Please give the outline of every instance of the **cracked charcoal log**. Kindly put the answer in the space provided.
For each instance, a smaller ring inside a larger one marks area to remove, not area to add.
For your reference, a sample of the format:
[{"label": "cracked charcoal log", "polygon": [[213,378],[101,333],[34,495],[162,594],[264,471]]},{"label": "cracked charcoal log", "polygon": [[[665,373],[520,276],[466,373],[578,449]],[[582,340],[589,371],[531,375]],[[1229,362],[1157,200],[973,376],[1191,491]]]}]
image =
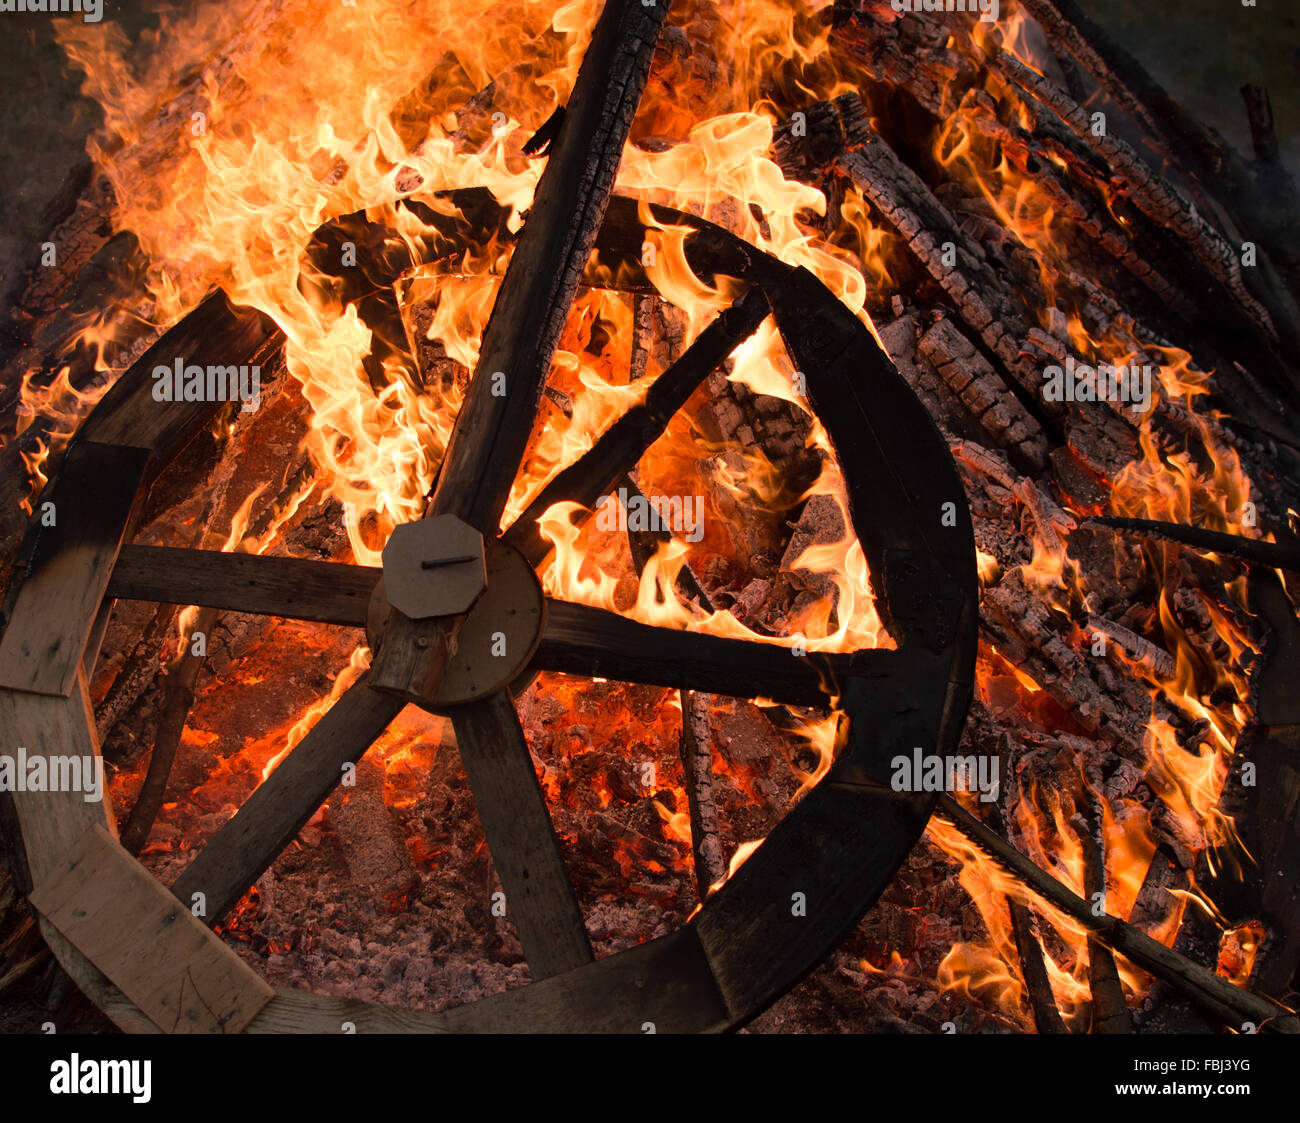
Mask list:
[{"label": "cracked charcoal log", "polygon": [[1065,550],[1060,536],[1068,536],[1077,526],[1076,520],[1064,511],[1032,480],[1018,475],[998,461],[996,457],[973,441],[953,442],[950,448],[955,457],[994,480],[1020,502],[1030,516],[1036,541],[1049,556],[1058,556]]},{"label": "cracked charcoal log", "polygon": [[[1028,328],[990,265],[983,258],[983,251],[973,252],[958,224],[920,178],[898,158],[881,136],[874,134],[837,157],[834,166],[851,180],[908,245],[921,264],[953,302],[963,319],[1030,394],[1038,395],[1042,380],[1038,369],[1023,356],[1020,342]],[[835,100],[842,115],[852,119],[866,115],[857,96],[849,93]],[[951,243],[956,260],[955,266],[944,265],[944,243]],[[1042,403],[1048,414],[1064,413],[1059,403]]]},{"label": "cracked charcoal log", "polygon": [[695,872],[700,901],[704,900],[712,886],[724,880],[728,870],[719,833],[718,815],[713,788],[713,739],[708,719],[708,713],[713,701],[712,696],[684,690],[680,694],[682,705],[681,748],[689,807],[692,844],[695,860]]},{"label": "cracked charcoal log", "polygon": [[1055,174],[1049,152],[1029,131],[1000,122],[991,107],[985,108],[986,94],[978,102],[982,111],[973,112],[971,120],[980,133],[999,142],[1002,151],[1021,172],[1032,179],[1048,197],[1058,213],[1063,215],[1184,319],[1190,319],[1196,314],[1193,302],[1136,249],[1131,239],[1102,205],[1081,199]]},{"label": "cracked charcoal log", "polygon": [[918,349],[937,369],[945,381],[981,425],[1006,448],[1023,461],[1030,471],[1039,472],[1046,466],[1048,447],[1047,438],[1038,422],[1023,406],[989,363],[946,317],[940,316],[918,342]]},{"label": "cracked charcoal log", "polygon": [[1128,657],[1141,665],[1157,678],[1172,680],[1176,672],[1175,660],[1167,651],[1143,637],[1120,625],[1103,617],[1090,616],[1086,625],[1089,631],[1102,633],[1125,652]]},{"label": "cracked charcoal log", "polygon": [[1106,688],[1093,677],[1090,658],[1071,648],[1057,629],[1050,611],[1026,586],[1021,572],[1008,573],[998,585],[986,591],[981,605],[982,626],[1001,637],[998,647],[1008,659],[1021,664],[1088,730],[1121,755],[1138,763],[1146,762],[1144,743],[1150,701],[1146,686],[1129,678],[1122,679],[1117,690]]},{"label": "cracked charcoal log", "polygon": [[788,492],[801,493],[815,480],[820,470],[821,456],[817,449],[808,447],[807,439],[811,428],[811,416],[793,403],[775,397],[751,393],[746,386],[727,377],[731,362],[728,358],[708,376],[709,404],[724,440],[737,442],[746,447],[757,445],[786,481]]},{"label": "cracked charcoal log", "polygon": [[654,308],[657,298],[648,294],[633,294],[633,326],[630,358],[629,363],[629,382],[636,382],[647,373],[649,357],[654,340],[653,324],[654,316]]},{"label": "cracked charcoal log", "polygon": [[877,325],[880,339],[895,366],[941,429],[945,431],[945,419],[959,419],[968,414],[968,410],[930,364],[919,360],[917,356],[918,323],[913,314],[900,314],[891,323]]},{"label": "cracked charcoal log", "polygon": [[837,7],[831,38],[832,49],[851,53],[856,61],[864,65],[873,78],[908,92],[937,119],[943,119],[954,95],[979,79],[979,70],[968,54],[948,47],[957,25],[942,18],[927,20],[919,11],[904,19],[878,18],[868,3]]},{"label": "cracked charcoal log", "polygon": [[1060,533],[1068,534],[1076,525],[1073,519],[1062,512],[1039,488],[1032,480],[1023,479],[1013,489],[1013,493],[1022,503],[1030,516],[1036,542],[1052,558],[1059,557],[1064,551]]},{"label": "cracked charcoal log", "polygon": [[158,654],[167,635],[172,632],[177,609],[174,605],[159,605],[126,657],[104,698],[96,708],[97,734],[107,760],[120,764],[120,750],[114,751],[114,734],[120,720],[134,709],[141,697],[156,681],[160,668]]},{"label": "cracked charcoal log", "polygon": [[959,441],[950,445],[950,450],[957,459],[969,465],[994,480],[1004,488],[1011,491],[1017,484],[1018,478],[1007,466],[1003,464],[991,453],[972,441]]}]

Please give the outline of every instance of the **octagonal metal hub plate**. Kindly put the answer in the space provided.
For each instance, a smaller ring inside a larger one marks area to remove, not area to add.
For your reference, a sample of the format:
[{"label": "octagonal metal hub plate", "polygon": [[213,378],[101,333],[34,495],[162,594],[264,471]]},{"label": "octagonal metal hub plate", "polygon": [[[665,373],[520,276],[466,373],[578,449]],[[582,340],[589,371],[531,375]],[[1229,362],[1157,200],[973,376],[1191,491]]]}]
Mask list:
[{"label": "octagonal metal hub plate", "polygon": [[385,587],[388,604],[413,620],[455,615],[466,612],[483,591],[486,580],[483,537],[479,532],[455,516],[443,515],[397,525],[382,552]]},{"label": "octagonal metal hub plate", "polygon": [[[486,587],[465,617],[458,633],[457,646],[435,697],[424,704],[427,709],[437,712],[490,696],[520,677],[540,644],[546,599],[536,574],[521,553],[497,539],[485,542]],[[376,587],[371,602],[366,631],[372,648],[376,646],[391,611],[384,575]]]}]

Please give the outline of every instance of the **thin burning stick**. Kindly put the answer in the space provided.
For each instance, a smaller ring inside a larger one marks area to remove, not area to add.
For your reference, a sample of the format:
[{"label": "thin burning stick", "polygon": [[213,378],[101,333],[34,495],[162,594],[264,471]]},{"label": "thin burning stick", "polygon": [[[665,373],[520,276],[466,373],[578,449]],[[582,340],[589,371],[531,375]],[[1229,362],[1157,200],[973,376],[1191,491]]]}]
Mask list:
[{"label": "thin burning stick", "polygon": [[[1009,912],[1023,977],[1036,1029],[1040,1035],[1063,1035],[1069,1032],[1060,1014],[1045,966],[1042,949],[1035,931],[1035,917],[1028,907],[1016,900],[1008,900]],[[996,802],[987,805],[985,814],[999,830],[1006,829],[1002,810]]]},{"label": "thin burning stick", "polygon": [[1300,547],[1294,545],[1271,543],[1236,535],[1147,519],[1098,516],[1084,520],[1083,526],[1100,526],[1145,536],[1157,537],[1196,549],[1225,554],[1247,563],[1300,572]]},{"label": "thin burning stick", "polygon": [[1279,1033],[1300,1034],[1300,1017],[1274,1001],[1238,987],[1161,944],[1128,923],[1107,914],[1094,916],[1091,905],[1015,849],[1011,844],[989,829],[946,793],[938,795],[937,806],[940,813],[998,863],[1040,897],[1088,929],[1102,943],[1146,971],[1188,995],[1226,1025],[1249,1032],[1266,1028]]},{"label": "thin burning stick", "polygon": [[[719,835],[718,815],[713,793],[712,742],[706,711],[708,695],[698,695],[695,691],[680,689],[679,694],[682,713],[681,752],[688,803],[695,873],[700,901],[705,900],[711,886],[725,879],[728,866]],[[634,531],[629,527],[627,534],[635,570],[640,575],[660,543],[672,539],[668,530]],[[684,563],[678,577],[677,586],[689,597],[697,601],[703,611],[712,613],[713,605],[688,565]],[[635,481],[626,473],[616,483],[630,496],[644,497]]]},{"label": "thin burning stick", "polygon": [[[1093,1012],[1092,1032],[1098,1034],[1127,1034],[1132,1032],[1132,1022],[1123,993],[1122,986],[1112,952],[1099,938],[1092,936],[1087,941],[1089,981]],[[1100,832],[1100,810],[1095,804],[1089,808],[1089,817],[1076,816],[1073,824],[1080,838],[1085,866],[1085,890],[1091,900],[1104,903],[1106,896],[1106,876],[1104,847]]]}]

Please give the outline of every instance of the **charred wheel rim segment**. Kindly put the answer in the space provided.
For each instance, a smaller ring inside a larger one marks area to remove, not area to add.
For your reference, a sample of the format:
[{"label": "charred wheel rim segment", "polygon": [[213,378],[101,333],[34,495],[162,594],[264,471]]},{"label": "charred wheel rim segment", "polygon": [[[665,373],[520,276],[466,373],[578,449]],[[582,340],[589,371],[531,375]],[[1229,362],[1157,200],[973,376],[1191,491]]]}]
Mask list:
[{"label": "charred wheel rim segment", "polygon": [[[54,823],[36,821],[51,805],[14,797],[42,926],[66,967],[124,1028],[338,1031],[341,1020],[373,1029],[682,1032],[734,1027],[754,1016],[816,966],[878,898],[921,835],[935,796],[890,789],[889,761],[914,750],[945,755],[957,744],[972,690],[978,610],[974,538],[963,489],[945,443],[928,415],[867,329],[808,272],[788,267],[710,223],[657,206],[655,220],[693,226],[687,255],[696,271],[729,275],[752,287],[711,330],[724,333],[667,412],[675,412],[714,366],[770,312],[841,463],[854,528],[868,560],[878,609],[898,649],[800,657],[787,648],[646,627],[602,611],[543,599],[530,567],[544,561],[529,511],[484,551],[442,560],[454,567],[486,570],[486,590],[473,603],[439,693],[419,703],[452,715],[476,801],[492,754],[521,752],[528,772],[519,791],[499,793],[480,812],[495,857],[498,840],[523,830],[546,835],[512,843],[519,868],[500,871],[534,979],[531,985],[436,1015],[296,993],[274,993],[203,926],[218,921],[279,853],[408,700],[361,681],[349,689],[180,877],[169,896],[75,799],[56,804]],[[774,700],[802,704],[835,697],[846,719],[834,765],[685,927],[667,936],[594,962],[506,684],[539,670],[607,675],[636,665],[638,681],[726,692],[747,681]],[[259,612],[277,589],[297,583],[299,596],[267,614],[367,626],[372,646],[382,645],[392,611],[376,568],[216,554],[205,576],[197,552],[118,548],[137,490],[148,491],[147,466],[166,461],[202,417],[183,403],[143,441],[122,429],[132,395],[149,394],[143,379],[115,390],[88,419],[50,496],[87,512],[79,533],[47,532],[35,538],[24,596],[38,598],[59,575],[114,566],[88,619],[109,610],[114,596],[185,600]],[[188,939],[158,945],[147,968],[160,990],[192,972],[182,953],[202,959],[220,997],[204,994],[214,1025],[186,1025],[186,1003],[148,996],[86,932],[76,872],[88,866],[123,882],[141,903],[140,929],[180,927]],[[94,746],[84,670],[25,636],[5,635],[46,672],[4,683],[0,703],[19,738],[55,753],[59,734]],[[596,243],[608,253],[644,236],[633,200],[615,197]],[[612,485],[600,441],[567,478],[582,481],[565,498],[593,499]],[[473,659],[473,650],[498,630],[516,637],[514,660]],[[613,646],[641,641],[663,646],[672,659],[631,663]],[[191,585],[149,577],[151,555],[170,554]],[[260,330],[255,317],[233,311],[217,295],[213,312],[243,334]],[[645,419],[620,473],[631,467],[657,434]],[[165,335],[136,369],[171,348]],[[435,558],[428,579],[441,580]]]}]

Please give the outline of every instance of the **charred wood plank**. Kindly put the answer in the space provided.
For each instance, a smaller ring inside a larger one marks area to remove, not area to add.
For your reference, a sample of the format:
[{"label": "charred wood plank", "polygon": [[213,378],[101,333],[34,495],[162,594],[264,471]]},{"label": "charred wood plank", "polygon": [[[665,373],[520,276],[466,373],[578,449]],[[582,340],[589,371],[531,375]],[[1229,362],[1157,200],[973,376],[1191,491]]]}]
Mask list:
[{"label": "charred wood plank", "polygon": [[[597,23],[523,228],[484,331],[477,364],[442,461],[425,515],[454,515],[491,537],[497,534],[502,513],[534,425],[553,354],[606,213],[617,169],[669,4],[643,5],[633,0],[608,0]],[[434,696],[450,658],[459,624],[454,618],[413,621],[395,610],[371,666],[374,687],[413,701]]]},{"label": "charred wood plank", "polygon": [[191,605],[357,627],[365,626],[370,597],[383,571],[379,568],[293,558],[164,547],[126,546],[121,550],[107,587],[107,595],[124,599]]},{"label": "charred wood plank", "polygon": [[495,867],[505,892],[508,913],[513,919],[533,978],[538,981],[592,963],[593,953],[519,719],[509,694],[502,690],[488,699],[457,708],[451,716],[462,760]]},{"label": "charred wood plank", "polygon": [[172,885],[171,892],[189,907],[197,894],[202,894],[206,910],[203,920],[210,926],[218,922],[268,867],[342,780],[344,765],[356,763],[405,704],[399,700],[371,689],[364,677],[345,692],[215,836]]},{"label": "charred wood plank", "polygon": [[165,461],[194,435],[221,406],[211,401],[159,401],[154,398],[156,367],[192,366],[229,368],[257,364],[252,361],[276,350],[285,338],[269,319],[252,309],[233,306],[221,291],[216,291],[169,329],[122,375],[95,408],[78,433],[81,440],[150,450],[160,461]]},{"label": "charred wood plank", "polygon": [[[770,297],[778,327],[795,366],[806,372],[809,402],[823,422],[842,465],[852,458],[854,469],[846,472],[850,513],[870,568],[880,617],[901,649],[912,646],[932,652],[957,649],[977,629],[977,583],[971,519],[965,491],[932,419],[878,344],[841,302],[821,300],[822,287],[808,271],[799,268]],[[939,443],[936,458],[921,471],[911,470],[918,449],[932,441]],[[974,642],[961,653],[962,666],[953,672],[960,678],[973,671]]]},{"label": "charred wood plank", "polygon": [[[1023,354],[1022,342],[1029,329],[1024,317],[1013,305],[1006,288],[979,248],[972,250],[955,219],[924,183],[871,127],[860,98],[850,92],[834,102],[845,123],[845,134],[855,142],[838,155],[834,167],[849,178],[903,239],[931,277],[949,297],[965,322],[1000,360],[1003,368],[1032,395],[1039,395],[1042,380],[1033,362]],[[955,265],[945,265],[945,244],[951,245],[956,257]],[[1053,403],[1044,403],[1044,412],[1054,413]]]},{"label": "charred wood plank", "polygon": [[63,856],[59,874],[39,885],[30,897],[35,908],[78,950],[162,1030],[184,1033],[239,1033],[273,996],[273,989],[175,899],[98,824],[89,828]]},{"label": "charred wood plank", "polygon": [[1041,472],[1047,463],[1048,440],[1041,426],[1012,393],[992,366],[956,326],[946,316],[940,316],[918,341],[918,351],[932,363],[945,382],[974,418],[1031,472]]},{"label": "charred wood plank", "polygon": [[[60,783],[52,791],[5,791],[0,796],[13,811],[19,844],[12,852],[13,873],[24,893],[57,874],[64,857],[89,826],[100,825],[112,832],[116,830],[105,800],[87,799],[89,779],[82,773],[82,784]],[[48,758],[65,755],[78,761],[79,770],[88,759],[102,781],[102,764],[86,679],[78,667],[73,690],[67,697],[46,695],[0,689],[0,726],[9,745],[26,747],[28,760],[43,756],[47,774],[57,774],[58,766]]]},{"label": "charred wood plank", "polygon": [[1101,82],[1112,97],[1152,131],[1196,177],[1199,189],[1213,195],[1247,238],[1257,230],[1268,255],[1283,276],[1291,299],[1272,308],[1275,318],[1287,324],[1290,340],[1295,341],[1298,316],[1294,297],[1300,296],[1300,245],[1292,218],[1300,203],[1291,177],[1270,178],[1267,182],[1217,132],[1196,119],[1151,76],[1147,69],[1083,11],[1076,0],[1024,0],[1026,9],[1040,25],[1057,50],[1070,53]]},{"label": "charred wood plank", "polygon": [[1128,233],[1103,203],[1079,197],[1055,171],[1054,154],[1028,130],[1000,122],[989,97],[985,94],[971,118],[972,124],[981,134],[997,141],[1001,150],[1021,173],[1031,178],[1049,197],[1056,210],[1155,294],[1164,304],[1189,321],[1196,315],[1194,303],[1139,252]]},{"label": "charred wood plank", "polygon": [[1123,178],[1125,194],[1153,221],[1168,228],[1187,241],[1199,262],[1234,298],[1257,325],[1276,338],[1276,329],[1269,313],[1245,287],[1236,253],[1223,236],[1148,167],[1141,157],[1125,141],[1109,133],[1098,135],[1092,130],[1090,115],[1055,85],[1004,49],[990,59],[997,72],[1053,113],[1070,128],[1076,137],[1093,147],[1117,176]]}]

